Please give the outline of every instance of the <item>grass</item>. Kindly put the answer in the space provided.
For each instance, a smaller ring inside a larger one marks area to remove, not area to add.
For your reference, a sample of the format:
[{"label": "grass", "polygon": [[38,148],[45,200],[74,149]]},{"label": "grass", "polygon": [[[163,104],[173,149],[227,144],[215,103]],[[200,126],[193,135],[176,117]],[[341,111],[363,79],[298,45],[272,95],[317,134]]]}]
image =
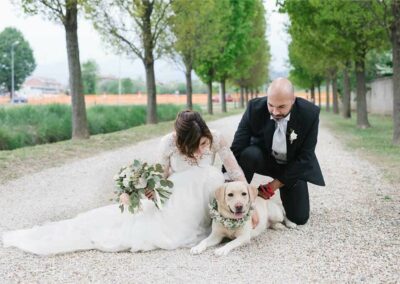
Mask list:
[{"label": "grass", "polygon": [[345,119],[338,115],[321,111],[321,115],[322,123],[330,128],[335,134],[339,136],[349,150],[360,154],[381,169],[388,181],[394,184],[400,183],[400,146],[396,146],[392,144],[393,126],[393,122],[392,117],[380,115],[369,114],[368,118],[372,127],[367,129],[361,129],[356,127],[356,113],[352,113],[352,119]]},{"label": "grass", "polygon": [[[124,130],[106,134],[93,135],[87,140],[69,140],[53,143],[26,147],[13,150],[0,151],[0,184],[27,174],[31,174],[48,168],[62,165],[70,161],[77,160],[93,156],[102,152],[132,145],[138,142],[160,136],[161,136],[173,130],[173,121],[161,122],[155,125],[143,125]],[[215,111],[215,115],[202,115],[207,122],[228,116],[243,113],[242,109],[229,109],[229,113],[223,113]]]},{"label": "grass", "polygon": [[[51,143],[71,139],[71,114],[72,110],[70,105],[52,104],[39,106],[29,105],[21,106],[10,108],[0,108],[0,150],[12,150],[18,148],[40,144]],[[89,131],[91,135],[114,132],[145,124],[146,118],[146,105],[140,105],[108,106],[102,105],[98,105],[87,108],[87,112]],[[176,113],[184,108],[184,105],[162,104],[157,107],[157,116],[159,121],[171,121],[176,117]],[[194,109],[200,110],[200,106],[194,104]]]}]

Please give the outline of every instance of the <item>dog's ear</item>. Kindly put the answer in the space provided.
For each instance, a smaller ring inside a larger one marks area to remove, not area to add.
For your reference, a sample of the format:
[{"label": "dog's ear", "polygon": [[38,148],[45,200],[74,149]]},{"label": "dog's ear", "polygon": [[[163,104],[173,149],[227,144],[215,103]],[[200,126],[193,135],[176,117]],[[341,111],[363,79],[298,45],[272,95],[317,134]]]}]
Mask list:
[{"label": "dog's ear", "polygon": [[254,202],[256,198],[258,195],[258,188],[252,185],[249,185],[247,186],[250,198],[250,201],[253,202]]},{"label": "dog's ear", "polygon": [[216,189],[215,193],[215,197],[218,203],[220,204],[224,202],[225,194],[226,184],[224,184],[222,185]]}]

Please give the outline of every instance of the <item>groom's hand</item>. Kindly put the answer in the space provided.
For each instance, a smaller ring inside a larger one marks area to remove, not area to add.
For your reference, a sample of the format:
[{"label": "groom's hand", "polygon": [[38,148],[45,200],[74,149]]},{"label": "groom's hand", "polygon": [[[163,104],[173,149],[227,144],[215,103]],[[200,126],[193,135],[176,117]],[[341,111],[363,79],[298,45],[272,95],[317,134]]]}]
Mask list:
[{"label": "groom's hand", "polygon": [[271,182],[267,184],[263,185],[260,185],[258,188],[258,195],[263,198],[265,199],[269,199],[274,195],[276,190],[285,185],[278,180],[276,179]]},{"label": "groom's hand", "polygon": [[274,190],[272,188],[270,183],[267,184],[258,186],[258,196],[259,196],[264,199],[270,199],[274,194]]}]

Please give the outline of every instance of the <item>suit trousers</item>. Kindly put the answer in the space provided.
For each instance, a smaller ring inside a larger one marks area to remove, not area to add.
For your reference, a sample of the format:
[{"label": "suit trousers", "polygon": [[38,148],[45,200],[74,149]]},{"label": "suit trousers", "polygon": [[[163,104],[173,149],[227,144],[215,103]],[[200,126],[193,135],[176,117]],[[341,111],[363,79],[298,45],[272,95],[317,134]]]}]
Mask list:
[{"label": "suit trousers", "polygon": [[[258,146],[252,145],[243,150],[238,161],[242,169],[249,184],[253,177],[254,173],[269,176],[275,179],[279,179],[282,175],[285,169],[285,165],[279,164],[276,161],[273,156],[270,155],[261,150]],[[286,215],[289,220],[299,225],[303,225],[308,221],[310,209],[309,200],[309,196],[307,182],[302,180],[298,180],[295,184],[289,187],[287,186],[280,187],[280,194],[283,206],[286,212]]]}]

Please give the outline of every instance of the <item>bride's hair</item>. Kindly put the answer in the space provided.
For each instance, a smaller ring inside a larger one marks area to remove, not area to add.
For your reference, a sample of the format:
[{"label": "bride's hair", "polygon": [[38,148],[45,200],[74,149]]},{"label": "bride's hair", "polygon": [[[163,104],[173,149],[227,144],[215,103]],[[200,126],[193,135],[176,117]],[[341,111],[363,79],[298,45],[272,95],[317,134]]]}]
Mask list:
[{"label": "bride's hair", "polygon": [[176,120],[174,125],[176,133],[176,141],[177,147],[181,153],[191,158],[195,158],[194,153],[198,150],[201,138],[203,137],[207,138],[210,142],[210,148],[213,141],[212,135],[208,127],[205,122],[201,116],[198,112],[189,110],[185,110],[178,113]]}]

